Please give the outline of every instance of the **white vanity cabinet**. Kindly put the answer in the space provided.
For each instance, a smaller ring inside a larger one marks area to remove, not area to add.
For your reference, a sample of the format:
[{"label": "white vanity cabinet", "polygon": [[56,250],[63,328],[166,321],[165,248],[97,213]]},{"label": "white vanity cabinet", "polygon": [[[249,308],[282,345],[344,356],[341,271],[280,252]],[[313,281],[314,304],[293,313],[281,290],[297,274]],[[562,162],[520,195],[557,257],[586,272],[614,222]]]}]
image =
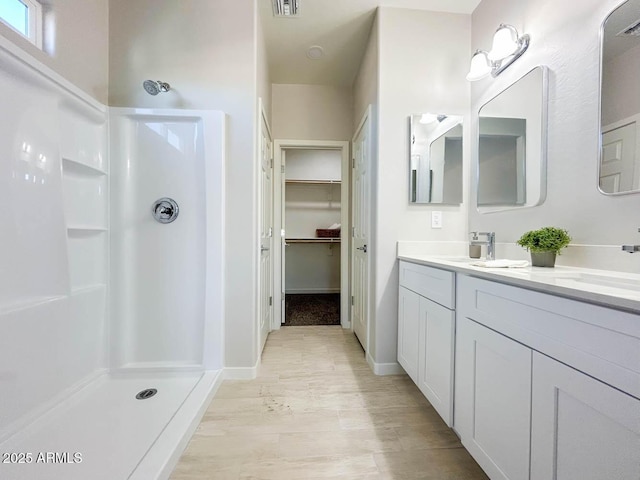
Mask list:
[{"label": "white vanity cabinet", "polygon": [[457,275],[457,315],[454,425],[464,445],[492,479],[571,480],[628,480],[640,478],[640,316],[616,310],[481,279]]},{"label": "white vanity cabinet", "polygon": [[418,378],[420,340],[420,296],[412,291],[400,286],[399,291],[398,341],[398,361],[412,380],[417,384]]},{"label": "white vanity cabinet", "polygon": [[453,404],[453,368],[455,317],[454,273],[448,271],[400,261],[399,311],[398,322],[398,361],[448,425],[452,426]]},{"label": "white vanity cabinet", "polygon": [[564,479],[595,480],[605,479],[610,480],[640,479],[640,401],[624,393],[544,355],[534,352],[533,361],[531,463],[531,480]]},{"label": "white vanity cabinet", "polygon": [[455,427],[464,445],[491,479],[528,479],[530,458],[532,353],[531,349],[473,321],[463,317],[458,319],[456,336]]}]

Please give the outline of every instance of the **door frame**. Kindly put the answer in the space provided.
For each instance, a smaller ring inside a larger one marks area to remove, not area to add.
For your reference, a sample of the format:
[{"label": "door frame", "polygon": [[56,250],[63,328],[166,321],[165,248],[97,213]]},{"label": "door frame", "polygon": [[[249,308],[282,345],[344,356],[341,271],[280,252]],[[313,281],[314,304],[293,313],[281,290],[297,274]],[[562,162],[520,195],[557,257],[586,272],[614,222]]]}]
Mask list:
[{"label": "door frame", "polygon": [[[260,176],[261,153],[262,133],[262,122],[264,121],[271,144],[271,154],[272,169],[271,188],[272,192],[271,211],[272,234],[270,243],[271,255],[270,262],[271,272],[273,273],[275,264],[273,252],[275,241],[275,235],[274,218],[275,216],[273,199],[275,198],[275,167],[273,164],[273,135],[265,109],[263,100],[259,96],[258,101],[257,150],[256,154],[257,164],[257,171]],[[263,347],[261,340],[261,327],[262,319],[261,296],[262,290],[261,279],[262,277],[260,269],[261,261],[261,238],[258,237],[257,254],[257,286],[256,295],[257,299],[256,304],[258,312],[256,316],[257,321],[255,345],[257,353],[257,359],[261,358]],[[257,203],[257,235],[260,237],[260,227],[262,207],[262,194],[261,179],[259,178],[257,182],[258,186]],[[271,313],[271,325],[268,326],[269,332],[273,330],[272,326],[275,310],[272,304]],[[272,296],[275,292],[275,285],[273,282],[273,275],[271,275],[271,286]]]},{"label": "door frame", "polygon": [[274,139],[274,242],[273,260],[274,264],[274,306],[272,330],[279,330],[284,313],[284,288],[281,288],[284,277],[282,270],[282,254],[284,246],[283,226],[283,174],[282,169],[283,153],[291,149],[334,150],[340,151],[342,159],[341,178],[341,241],[340,245],[341,261],[340,271],[341,276],[340,287],[341,298],[340,313],[341,326],[346,329],[351,328],[350,293],[351,280],[350,275],[351,260],[350,255],[350,212],[351,208],[350,187],[350,141],[342,141],[298,140],[285,139]]}]

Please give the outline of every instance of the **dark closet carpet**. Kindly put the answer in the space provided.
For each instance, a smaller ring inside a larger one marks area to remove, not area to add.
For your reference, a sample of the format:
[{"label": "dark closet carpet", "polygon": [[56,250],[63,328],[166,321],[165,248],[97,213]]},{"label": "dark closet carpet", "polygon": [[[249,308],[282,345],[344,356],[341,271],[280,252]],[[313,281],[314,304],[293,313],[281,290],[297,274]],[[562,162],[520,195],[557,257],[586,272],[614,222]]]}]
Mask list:
[{"label": "dark closet carpet", "polygon": [[340,325],[340,294],[287,294],[285,297],[285,306],[286,310],[285,321],[285,325],[291,326],[312,325]]}]

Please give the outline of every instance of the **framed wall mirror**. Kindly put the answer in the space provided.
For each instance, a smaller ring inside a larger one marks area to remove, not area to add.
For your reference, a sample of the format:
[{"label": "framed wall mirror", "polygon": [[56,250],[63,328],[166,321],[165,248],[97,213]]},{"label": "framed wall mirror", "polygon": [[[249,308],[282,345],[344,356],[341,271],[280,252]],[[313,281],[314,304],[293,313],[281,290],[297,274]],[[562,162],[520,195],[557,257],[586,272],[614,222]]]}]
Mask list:
[{"label": "framed wall mirror", "polygon": [[463,174],[463,117],[459,115],[423,113],[410,116],[410,156],[409,163],[410,203],[419,204],[462,204]]},{"label": "framed wall mirror", "polygon": [[546,67],[538,66],[526,74],[481,107],[478,114],[477,169],[477,208],[482,213],[486,213],[539,205],[546,199],[546,148],[548,72]]},{"label": "framed wall mirror", "polygon": [[600,149],[598,175],[598,188],[603,194],[610,195],[626,194],[640,191],[640,136],[638,130],[640,123],[640,0],[628,0],[608,15],[603,24],[601,32],[601,84],[600,107]]}]

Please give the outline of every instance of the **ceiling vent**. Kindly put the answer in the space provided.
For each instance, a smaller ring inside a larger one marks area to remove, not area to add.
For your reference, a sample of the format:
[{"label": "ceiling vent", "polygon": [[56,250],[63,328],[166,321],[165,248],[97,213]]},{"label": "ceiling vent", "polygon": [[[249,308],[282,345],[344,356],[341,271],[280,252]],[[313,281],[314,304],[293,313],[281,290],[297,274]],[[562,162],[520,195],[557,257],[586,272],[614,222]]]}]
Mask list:
[{"label": "ceiling vent", "polygon": [[635,21],[632,25],[618,33],[617,36],[624,37],[630,37],[628,36],[636,37],[640,37],[640,20]]},{"label": "ceiling vent", "polygon": [[295,17],[299,16],[299,0],[273,0],[273,6],[274,16],[281,17]]}]

